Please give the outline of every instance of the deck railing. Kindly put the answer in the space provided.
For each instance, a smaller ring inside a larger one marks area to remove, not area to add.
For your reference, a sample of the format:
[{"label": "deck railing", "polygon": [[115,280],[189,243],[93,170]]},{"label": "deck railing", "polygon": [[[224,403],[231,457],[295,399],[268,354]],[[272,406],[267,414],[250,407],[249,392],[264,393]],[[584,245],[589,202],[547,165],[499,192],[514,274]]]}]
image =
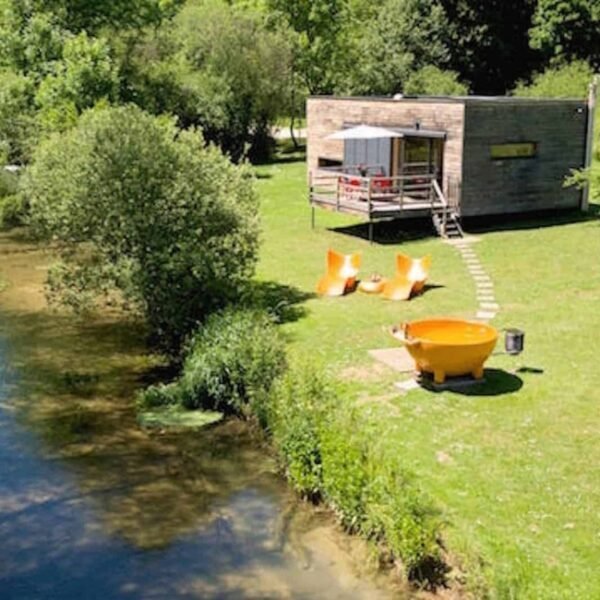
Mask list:
[{"label": "deck railing", "polygon": [[[435,174],[414,174],[398,176],[384,176],[381,166],[378,175],[361,175],[356,167],[324,167],[310,172],[310,188],[311,200],[317,200],[335,206],[338,211],[347,203],[365,202],[368,213],[372,212],[374,202],[387,202],[394,203],[398,210],[410,209],[412,204],[421,206],[425,203],[430,204],[432,208],[440,202],[440,196],[434,188],[434,184],[441,193]],[[361,167],[361,172],[366,173],[373,172],[378,166]]]}]

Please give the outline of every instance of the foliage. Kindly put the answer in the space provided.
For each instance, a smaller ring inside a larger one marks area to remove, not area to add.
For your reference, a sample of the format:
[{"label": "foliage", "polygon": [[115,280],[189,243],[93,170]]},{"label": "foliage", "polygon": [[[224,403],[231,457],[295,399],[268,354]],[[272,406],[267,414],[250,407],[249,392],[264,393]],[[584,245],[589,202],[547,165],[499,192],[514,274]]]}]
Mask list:
[{"label": "foliage", "polygon": [[164,406],[180,406],[187,410],[200,409],[211,409],[242,416],[254,415],[264,424],[267,407],[267,397],[275,381],[286,369],[285,345],[270,316],[265,313],[253,310],[230,309],[210,316],[193,337],[188,345],[181,376],[169,385],[160,384],[147,388],[138,399],[139,406],[148,409]]},{"label": "foliage", "polygon": [[46,76],[41,83],[36,94],[36,102],[41,111],[39,117],[45,131],[63,130],[75,124],[78,115],[84,110],[93,106],[101,100],[116,100],[118,86],[118,73],[110,55],[110,48],[106,40],[88,37],[86,33],[82,33],[77,36],[70,38],[65,42],[62,60],[56,63],[52,73]]},{"label": "foliage", "polygon": [[351,89],[357,93],[376,94],[390,94],[403,91],[405,85],[411,74],[427,65],[442,67],[449,62],[448,33],[449,25],[444,10],[437,0],[385,0],[381,8],[372,19],[365,23],[356,50],[356,64],[351,71]]},{"label": "foliage", "polygon": [[600,68],[600,3],[596,0],[538,0],[536,9],[533,19],[533,27],[531,31],[531,46],[536,49],[541,50],[547,58],[562,61],[571,61],[579,59],[589,62],[596,68]]},{"label": "foliage", "polygon": [[4,0],[4,7],[0,3],[0,8],[4,8],[4,18],[14,23],[19,21],[23,23],[33,16],[34,18],[40,15],[51,16],[54,22],[64,28],[76,33],[84,31],[94,33],[103,28],[107,28],[125,30],[142,28],[148,26],[158,26],[166,19],[172,17],[184,0],[96,0],[92,2],[85,0]]},{"label": "foliage", "polygon": [[40,145],[27,175],[25,189],[31,202],[33,231],[42,238],[59,240],[63,248],[63,264],[53,281],[53,296],[81,309],[92,298],[122,299],[124,305],[138,309],[145,317],[157,342],[170,351],[177,351],[181,342],[205,316],[238,296],[253,271],[257,249],[257,201],[252,180],[246,168],[234,166],[214,148],[206,147],[200,135],[194,131],[178,133],[171,122],[151,117],[134,106],[93,110],[84,114],[76,128],[61,135],[56,134]]},{"label": "foliage", "polygon": [[528,75],[538,63],[537,55],[529,46],[529,31],[537,0],[440,0],[451,26],[449,32],[450,36],[451,60],[448,66],[459,73],[460,78],[469,83],[469,87],[477,94],[502,94],[513,86],[515,81]]},{"label": "foliage", "polygon": [[463,96],[468,94],[468,87],[463,83],[458,80],[458,74],[452,71],[443,71],[434,66],[428,65],[410,75],[404,87],[404,93],[411,95],[450,95]]},{"label": "foliage", "polygon": [[277,19],[281,21],[293,32],[294,54],[294,72],[298,74],[310,94],[323,94],[332,93],[336,87],[339,68],[343,62],[345,48],[343,32],[343,24],[348,16],[346,9],[347,3],[343,0],[314,0],[310,2],[303,0],[268,0],[267,5]]},{"label": "foliage", "polygon": [[28,206],[22,194],[15,193],[13,194],[0,197],[0,227],[5,228],[10,228],[26,224],[28,213]]},{"label": "foliage", "polygon": [[359,428],[354,416],[343,416],[339,412],[334,426],[327,428],[323,433],[321,443],[321,451],[323,467],[323,491],[325,496],[346,528],[351,531],[360,531],[365,517],[368,498],[369,475],[367,463],[368,452],[364,439],[357,432]]},{"label": "foliage", "polygon": [[33,0],[4,0],[0,5],[0,65],[38,77],[42,76],[50,70],[55,61],[60,60],[66,33],[56,14],[37,9]]},{"label": "foliage", "polygon": [[274,442],[284,462],[286,474],[292,485],[299,493],[314,499],[322,498],[334,509],[340,521],[348,530],[385,543],[395,557],[400,557],[409,570],[417,569],[426,561],[437,558],[439,550],[437,540],[440,524],[437,513],[418,488],[414,480],[399,469],[394,458],[373,452],[376,442],[363,432],[355,415],[342,410],[343,398],[327,375],[313,366],[295,364],[271,393],[271,405],[267,415],[268,427]]},{"label": "foliage", "polygon": [[424,574],[418,572],[428,562],[439,559],[439,545],[438,538],[441,524],[439,512],[422,492],[414,477],[406,472],[397,457],[381,455],[372,450],[368,455],[367,467],[362,466],[370,476],[361,529],[369,538],[384,541],[395,556],[400,556],[412,577],[422,578]]},{"label": "foliage", "polygon": [[30,155],[35,137],[35,116],[33,104],[33,86],[30,79],[11,70],[0,70],[0,164],[21,164],[27,161]]},{"label": "foliage", "polygon": [[266,314],[251,310],[230,310],[210,316],[191,341],[179,383],[182,401],[186,408],[207,408],[247,416],[253,410],[260,419],[264,407],[264,400],[274,382],[284,371],[286,366],[285,345],[271,318]]},{"label": "foliage", "polygon": [[513,93],[517,96],[532,97],[563,98],[587,98],[589,86],[593,79],[594,73],[590,65],[582,61],[576,61],[567,65],[556,67],[550,67],[542,73],[534,75],[532,82],[528,85],[522,82],[517,86]]},{"label": "foliage", "polygon": [[269,129],[289,101],[291,47],[280,32],[267,30],[262,13],[229,5],[222,0],[206,0],[199,3],[189,3],[176,19],[176,31],[187,66],[181,79],[194,98],[198,122],[203,128],[208,139],[215,141],[237,161],[247,151],[250,156],[265,155]]},{"label": "foliage", "polygon": [[290,370],[274,389],[270,401],[270,408],[266,415],[267,424],[277,448],[283,459],[287,477],[296,491],[306,497],[319,498],[323,488],[322,473],[321,434],[338,401],[334,388],[328,378],[320,371],[309,365],[303,365]]}]

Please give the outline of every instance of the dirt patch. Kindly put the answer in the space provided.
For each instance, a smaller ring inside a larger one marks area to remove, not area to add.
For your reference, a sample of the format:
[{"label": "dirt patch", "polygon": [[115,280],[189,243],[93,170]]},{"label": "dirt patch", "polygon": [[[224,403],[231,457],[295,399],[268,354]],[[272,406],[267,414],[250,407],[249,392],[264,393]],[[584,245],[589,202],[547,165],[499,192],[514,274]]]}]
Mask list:
[{"label": "dirt patch", "polygon": [[381,379],[389,376],[391,372],[391,368],[381,363],[373,362],[366,365],[348,367],[341,372],[341,378],[345,380],[371,382],[380,381]]}]

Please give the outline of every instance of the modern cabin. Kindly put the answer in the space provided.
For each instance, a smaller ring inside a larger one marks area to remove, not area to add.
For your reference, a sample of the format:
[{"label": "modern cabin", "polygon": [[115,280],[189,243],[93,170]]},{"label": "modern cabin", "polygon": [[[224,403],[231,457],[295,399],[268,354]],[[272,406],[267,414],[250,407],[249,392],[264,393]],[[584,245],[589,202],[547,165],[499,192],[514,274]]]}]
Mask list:
[{"label": "modern cabin", "polygon": [[[473,96],[469,97],[417,97],[365,98],[311,97],[307,104],[307,152],[311,207],[323,207],[360,216],[371,222],[383,219],[431,215],[441,235],[460,230],[459,218],[466,216],[493,215],[545,210],[585,208],[585,197],[579,189],[564,187],[565,178],[572,170],[584,167],[592,112],[585,101]],[[382,130],[382,137],[335,139],[345,130],[358,129],[362,124]]]}]

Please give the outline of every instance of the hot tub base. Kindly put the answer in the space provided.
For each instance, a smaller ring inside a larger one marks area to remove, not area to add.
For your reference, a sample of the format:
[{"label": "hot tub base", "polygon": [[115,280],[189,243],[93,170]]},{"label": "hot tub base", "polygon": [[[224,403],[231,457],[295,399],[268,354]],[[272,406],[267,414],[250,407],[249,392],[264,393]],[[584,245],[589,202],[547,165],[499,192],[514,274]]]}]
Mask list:
[{"label": "hot tub base", "polygon": [[467,389],[475,386],[479,386],[487,381],[483,374],[481,378],[476,378],[471,375],[457,376],[449,376],[445,378],[444,382],[440,383],[436,382],[432,373],[422,372],[419,375],[417,380],[420,386],[437,392],[448,391],[458,391]]},{"label": "hot tub base", "polygon": [[[430,374],[436,384],[443,384],[446,380],[448,376],[443,370],[437,370],[430,373]],[[471,371],[470,375],[473,379],[478,380],[482,380],[484,373],[484,367],[482,366]],[[456,377],[463,377],[467,376],[466,373],[465,375],[453,376]],[[422,373],[429,373],[426,371],[422,371]]]}]

